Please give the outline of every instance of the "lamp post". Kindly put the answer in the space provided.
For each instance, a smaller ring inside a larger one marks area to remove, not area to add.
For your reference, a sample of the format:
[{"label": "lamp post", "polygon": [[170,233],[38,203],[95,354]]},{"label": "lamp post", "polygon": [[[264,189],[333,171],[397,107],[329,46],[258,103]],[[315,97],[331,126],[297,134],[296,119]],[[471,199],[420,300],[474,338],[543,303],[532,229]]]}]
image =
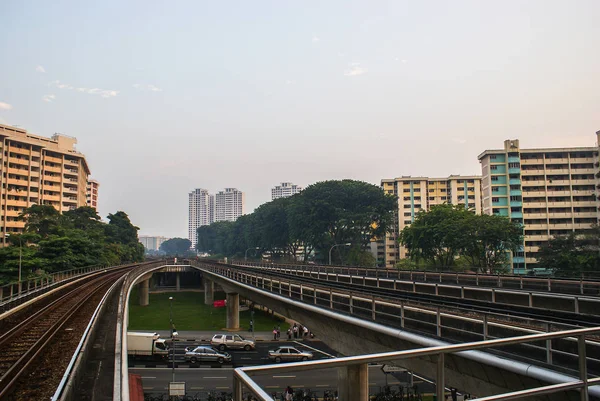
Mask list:
[{"label": "lamp post", "polygon": [[247,252],[252,249],[257,250],[261,249],[258,247],[251,247],[247,249],[246,248],[244,260],[247,261]]},{"label": "lamp post", "polygon": [[353,244],[349,243],[344,243],[346,244],[335,244],[330,248],[329,253],[329,265],[333,264],[332,263],[332,251],[335,247],[340,246],[350,246]]},{"label": "lamp post", "polygon": [[171,330],[172,358],[172,382],[175,382],[175,350],[174,333],[174,329],[172,313],[172,305],[173,297],[169,297],[170,305],[170,324]]},{"label": "lamp post", "polygon": [[[20,295],[22,288],[22,282],[21,284],[22,278],[22,242],[20,234],[18,237],[19,239],[19,258],[18,279],[18,294]],[[10,234],[6,234],[5,237],[10,237]]]}]

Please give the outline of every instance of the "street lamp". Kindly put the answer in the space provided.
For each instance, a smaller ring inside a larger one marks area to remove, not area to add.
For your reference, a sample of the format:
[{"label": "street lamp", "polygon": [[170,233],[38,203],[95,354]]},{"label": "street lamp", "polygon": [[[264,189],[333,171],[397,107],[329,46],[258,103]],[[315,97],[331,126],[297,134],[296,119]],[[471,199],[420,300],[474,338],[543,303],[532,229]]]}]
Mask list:
[{"label": "street lamp", "polygon": [[329,265],[333,264],[332,263],[332,251],[335,247],[340,246],[350,246],[353,244],[349,243],[344,243],[346,244],[335,244],[330,248],[329,253]]},{"label": "street lamp", "polygon": [[[22,288],[22,282],[21,284],[22,278],[22,242],[20,234],[18,237],[19,239],[19,259],[18,280],[18,292],[20,295]],[[10,237],[10,234],[6,233],[5,237]]]},{"label": "street lamp", "polygon": [[175,382],[175,344],[174,340],[175,334],[175,330],[173,322],[172,311],[172,302],[174,298],[173,297],[169,297],[170,305],[170,319],[171,333],[172,355],[172,382]]},{"label": "street lamp", "polygon": [[247,261],[247,252],[252,249],[257,250],[261,249],[258,247],[252,247],[247,249],[246,248],[244,260]]}]

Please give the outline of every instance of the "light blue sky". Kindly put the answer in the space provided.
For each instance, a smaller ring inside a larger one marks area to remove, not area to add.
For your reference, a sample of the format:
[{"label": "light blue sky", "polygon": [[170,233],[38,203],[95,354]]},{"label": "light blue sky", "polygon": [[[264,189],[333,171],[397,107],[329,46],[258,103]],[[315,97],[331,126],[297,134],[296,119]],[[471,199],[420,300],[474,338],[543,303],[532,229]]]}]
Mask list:
[{"label": "light blue sky", "polygon": [[214,192],[225,187],[236,187],[246,192],[247,213],[270,198],[270,188],[283,180],[306,186],[324,179],[355,178],[378,184],[380,179],[406,175],[478,174],[480,169],[476,156],[485,149],[501,147],[504,139],[519,138],[523,147],[574,145],[593,145],[600,121],[600,1],[310,1],[302,2],[280,1],[34,1],[1,1],[2,31],[0,38],[0,122],[19,125],[34,133],[47,136],[59,132],[78,137],[78,149],[87,155],[94,177],[101,181],[100,214],[125,210],[144,234],[187,236],[187,193],[198,186]]}]

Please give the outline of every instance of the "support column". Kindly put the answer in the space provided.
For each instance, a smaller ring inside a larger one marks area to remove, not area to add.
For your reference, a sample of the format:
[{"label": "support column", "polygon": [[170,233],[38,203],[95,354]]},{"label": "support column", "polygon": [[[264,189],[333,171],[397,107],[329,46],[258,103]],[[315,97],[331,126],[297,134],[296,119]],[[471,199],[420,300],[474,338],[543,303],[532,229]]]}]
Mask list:
[{"label": "support column", "polygon": [[204,292],[205,304],[208,305],[212,305],[214,301],[214,282],[207,279],[208,278],[203,278]]},{"label": "support column", "polygon": [[234,330],[239,329],[239,294],[235,293],[226,293],[227,323],[227,329],[231,329]]},{"label": "support column", "polygon": [[177,272],[176,275],[176,291],[180,291],[180,272]]},{"label": "support column", "polygon": [[149,304],[149,279],[145,279],[147,280],[142,281],[138,284],[139,294],[139,304],[142,306],[148,306]]},{"label": "support column", "polygon": [[357,401],[369,401],[369,395],[368,364],[364,364],[352,365],[345,367],[338,368],[338,392],[340,400]]}]

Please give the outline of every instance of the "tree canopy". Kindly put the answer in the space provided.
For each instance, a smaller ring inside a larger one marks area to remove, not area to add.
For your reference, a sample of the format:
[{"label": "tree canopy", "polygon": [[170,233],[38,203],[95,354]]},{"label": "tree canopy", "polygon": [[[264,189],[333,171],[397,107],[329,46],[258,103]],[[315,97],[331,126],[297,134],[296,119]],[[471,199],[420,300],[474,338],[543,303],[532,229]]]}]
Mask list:
[{"label": "tree canopy", "polygon": [[25,221],[25,230],[21,235],[15,234],[8,236],[7,240],[12,246],[0,249],[0,284],[18,280],[19,253],[21,251],[23,278],[35,271],[52,272],[100,264],[109,265],[127,262],[143,261],[143,246],[138,240],[137,234],[138,228],[131,223],[127,214],[121,211],[108,215],[109,224],[102,222],[95,209],[85,206],[61,214],[50,205],[33,205],[23,211],[19,218]]},{"label": "tree canopy", "polygon": [[254,254],[255,248],[259,248],[257,254],[268,251],[275,258],[293,260],[301,249],[305,261],[311,254],[323,261],[327,260],[330,249],[333,245],[351,243],[350,247],[336,246],[331,258],[337,263],[352,261],[361,264],[374,264],[373,257],[365,256],[371,239],[383,236],[392,223],[397,204],[396,197],[384,193],[380,187],[360,181],[348,180],[319,182],[308,187],[300,193],[287,198],[278,199],[260,206],[253,213],[241,217],[235,222],[220,222],[197,228],[198,240],[196,247],[199,251],[230,256],[244,256],[247,250],[250,257]]},{"label": "tree canopy", "polygon": [[164,252],[169,256],[182,256],[186,255],[189,251],[191,246],[191,242],[189,239],[181,238],[172,238],[165,241],[160,245],[160,250]]},{"label": "tree canopy", "polygon": [[411,225],[403,229],[398,240],[408,249],[411,259],[424,262],[428,265],[444,269],[455,265],[459,258],[463,258],[472,267],[493,271],[502,270],[506,265],[509,251],[516,251],[522,244],[522,226],[505,217],[494,215],[477,215],[461,206],[445,204],[434,206],[428,211],[420,211]]},{"label": "tree canopy", "polygon": [[577,234],[572,232],[566,235],[556,236],[540,246],[538,256],[538,262],[536,267],[547,269],[557,276],[570,277],[588,277],[597,278],[600,274],[600,228],[597,225],[586,233]]}]

